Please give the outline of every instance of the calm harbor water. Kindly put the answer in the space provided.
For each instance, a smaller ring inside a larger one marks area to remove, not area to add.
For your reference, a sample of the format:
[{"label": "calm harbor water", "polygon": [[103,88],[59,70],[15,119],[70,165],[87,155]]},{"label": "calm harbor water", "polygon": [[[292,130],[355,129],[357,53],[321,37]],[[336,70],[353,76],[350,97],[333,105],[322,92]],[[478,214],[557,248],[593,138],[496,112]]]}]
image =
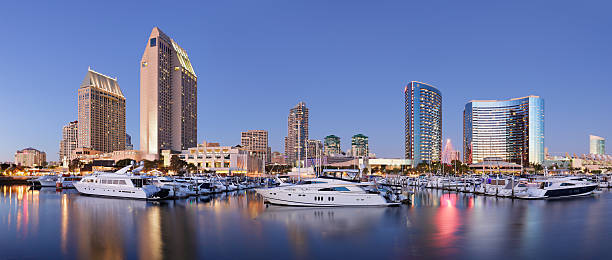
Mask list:
[{"label": "calm harbor water", "polygon": [[555,259],[612,259],[612,192],[605,191],[595,197],[545,201],[523,201],[430,190],[417,190],[413,197],[413,205],[389,208],[292,208],[273,206],[265,207],[253,190],[172,201],[154,202],[81,196],[74,190],[57,191],[53,189],[29,190],[28,186],[0,186],[0,259],[123,259],[237,259],[241,258],[256,259],[367,259],[435,258],[490,259],[532,258]]}]

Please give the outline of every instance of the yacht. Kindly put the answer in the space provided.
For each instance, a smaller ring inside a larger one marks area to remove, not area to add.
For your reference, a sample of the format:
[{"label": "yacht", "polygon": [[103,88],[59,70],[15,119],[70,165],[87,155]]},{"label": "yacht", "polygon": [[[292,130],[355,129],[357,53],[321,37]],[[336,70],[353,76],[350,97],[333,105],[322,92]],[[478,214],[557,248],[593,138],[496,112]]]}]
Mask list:
[{"label": "yacht", "polygon": [[324,207],[357,206],[395,206],[401,203],[386,198],[378,191],[367,189],[373,185],[373,183],[363,183],[336,179],[320,178],[316,178],[308,180],[299,185],[295,185],[257,189],[257,193],[261,195],[266,203],[287,206]]},{"label": "yacht", "polygon": [[83,177],[79,182],[74,183],[74,186],[80,194],[99,196],[115,197],[139,199],[148,199],[153,200],[170,198],[172,195],[170,189],[156,186],[150,177],[131,175],[119,173],[96,173],[91,175]]},{"label": "yacht", "polygon": [[82,177],[81,176],[71,175],[63,175],[57,179],[56,184],[56,188],[61,189],[66,189],[75,188],[74,185],[74,183],[80,181]]},{"label": "yacht", "polygon": [[540,183],[539,187],[528,189],[526,193],[519,197],[526,199],[543,199],[562,198],[582,196],[592,195],[598,187],[598,184],[587,181],[582,178],[577,178],[565,177],[567,178],[549,179]]},{"label": "yacht", "polygon": [[46,176],[42,176],[35,179],[30,179],[27,181],[30,185],[38,187],[56,187],[56,183],[58,179],[58,175],[44,175]]}]

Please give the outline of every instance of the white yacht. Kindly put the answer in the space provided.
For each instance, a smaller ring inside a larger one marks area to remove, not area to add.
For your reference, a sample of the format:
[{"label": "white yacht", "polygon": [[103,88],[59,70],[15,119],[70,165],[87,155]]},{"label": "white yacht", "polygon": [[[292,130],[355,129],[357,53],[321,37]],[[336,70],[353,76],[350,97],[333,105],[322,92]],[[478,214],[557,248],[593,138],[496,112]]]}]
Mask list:
[{"label": "white yacht", "polygon": [[37,178],[28,180],[28,183],[33,186],[42,187],[56,187],[56,183],[58,179],[58,175],[46,175]]},{"label": "white yacht", "polygon": [[97,173],[83,178],[78,182],[74,183],[74,186],[79,193],[87,195],[115,197],[139,199],[163,199],[171,197],[171,190],[154,185],[151,179],[147,177],[130,175],[115,173]]},{"label": "white yacht", "polygon": [[74,183],[80,181],[82,177],[81,176],[73,175],[63,175],[59,177],[56,182],[56,188],[65,189],[75,188],[74,185]]},{"label": "white yacht", "polygon": [[316,178],[304,182],[303,184],[270,188],[257,189],[257,193],[264,197],[264,202],[272,204],[290,206],[323,207],[356,206],[393,206],[398,205],[401,203],[391,201],[386,198],[379,192],[367,189],[373,185],[372,183],[362,183],[336,179],[320,178]]},{"label": "white yacht", "polygon": [[592,195],[598,187],[597,183],[590,182],[580,178],[575,178],[567,177],[565,178],[552,178],[540,183],[539,187],[528,189],[526,193],[519,197],[526,199],[541,199],[562,198],[582,196]]}]

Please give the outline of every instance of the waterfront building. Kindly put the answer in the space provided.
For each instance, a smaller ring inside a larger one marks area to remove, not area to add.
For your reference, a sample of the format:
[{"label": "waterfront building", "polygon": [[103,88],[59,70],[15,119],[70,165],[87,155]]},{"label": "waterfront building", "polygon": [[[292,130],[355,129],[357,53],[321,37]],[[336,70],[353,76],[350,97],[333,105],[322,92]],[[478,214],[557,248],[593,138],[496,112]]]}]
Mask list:
[{"label": "waterfront building", "polygon": [[404,88],[405,100],[405,158],[410,159],[414,161],[415,166],[422,162],[429,163],[441,160],[442,144],[442,96],[440,91],[436,88],[430,85],[420,82],[412,81]]},{"label": "waterfront building", "polygon": [[408,159],[384,158],[360,158],[359,161],[359,165],[363,168],[367,169],[368,175],[383,175],[386,173],[391,173],[398,174],[409,168],[413,166],[412,160]]},{"label": "waterfront building", "polygon": [[147,154],[158,154],[160,150],[166,150],[181,151],[197,145],[197,77],[185,50],[178,45],[175,41],[162,32],[159,28],[154,27],[148,39],[140,65],[140,149]]},{"label": "waterfront building", "polygon": [[268,131],[264,130],[249,130],[245,132],[241,132],[241,146],[252,154],[261,159],[266,161],[266,163],[270,163],[271,159],[270,151],[270,147],[268,145]]},{"label": "waterfront building", "polygon": [[499,173],[504,174],[520,174],[522,170],[522,165],[514,163],[505,161],[501,158],[495,157],[487,157],[477,163],[473,163],[468,165],[471,171],[477,174],[495,174]]},{"label": "waterfront building", "polygon": [[309,126],[308,122],[309,116],[309,110],[304,102],[300,102],[290,110],[288,118],[288,133],[285,139],[285,148],[286,164],[295,164],[299,160],[304,160],[306,153],[305,147],[309,136]]},{"label": "waterfront building", "polygon": [[455,150],[452,144],[451,139],[447,139],[442,153],[442,163],[449,164],[450,164],[455,160],[460,160],[459,151]]},{"label": "waterfront building", "polygon": [[526,166],[529,163],[541,163],[544,159],[544,100],[538,96],[529,96],[507,100],[473,100],[466,104],[464,112],[463,146],[464,152],[464,162],[468,164],[478,163],[489,157],[500,158],[504,161]]},{"label": "waterfront building", "polygon": [[19,166],[29,167],[44,166],[46,163],[46,153],[30,147],[20,150],[16,151],[14,158],[14,163]]},{"label": "waterfront building", "polygon": [[126,100],[120,88],[116,79],[94,71],[89,67],[86,75],[78,91],[78,147],[83,147],[105,152],[110,152],[120,150],[125,150],[126,124]]},{"label": "waterfront building", "polygon": [[111,167],[115,162],[126,159],[130,159],[137,162],[144,159],[148,159],[142,151],[136,150],[126,150],[116,151],[105,153],[98,151],[86,148],[78,148],[73,151],[72,158],[77,159],[84,164],[90,164],[94,162],[99,162],[103,161],[106,162],[110,162]]},{"label": "waterfront building", "polygon": [[605,153],[605,138],[593,135],[592,135],[589,136],[590,142],[590,147],[589,152],[590,154],[599,155],[604,155]]},{"label": "waterfront building", "polygon": [[73,121],[62,127],[62,138],[60,142],[59,156],[59,160],[66,166],[70,160],[72,160],[71,156],[73,151],[78,147],[78,121]]},{"label": "waterfront building", "polygon": [[128,134],[126,134],[126,146],[125,150],[133,150],[133,145],[131,141],[131,136]]},{"label": "waterfront building", "polygon": [[273,164],[284,165],[285,163],[285,161],[284,154],[280,152],[276,151],[271,154],[271,162],[269,163]]},{"label": "waterfront building", "polygon": [[324,154],[328,156],[336,154],[341,154],[340,137],[333,135],[329,135],[324,138]]},{"label": "waterfront building", "polygon": [[369,152],[368,137],[362,134],[357,134],[352,137],[351,145],[351,152],[352,156],[357,157],[367,157],[369,154]]},{"label": "waterfront building", "polygon": [[[263,173],[263,160],[252,154],[248,151],[238,146],[221,146],[217,143],[209,143],[205,141],[201,144],[183,151],[177,156],[181,159],[188,163],[194,164],[200,171],[211,171],[220,174],[256,174]],[[161,155],[165,166],[170,166],[171,158],[174,153],[170,150],[162,150]]]}]

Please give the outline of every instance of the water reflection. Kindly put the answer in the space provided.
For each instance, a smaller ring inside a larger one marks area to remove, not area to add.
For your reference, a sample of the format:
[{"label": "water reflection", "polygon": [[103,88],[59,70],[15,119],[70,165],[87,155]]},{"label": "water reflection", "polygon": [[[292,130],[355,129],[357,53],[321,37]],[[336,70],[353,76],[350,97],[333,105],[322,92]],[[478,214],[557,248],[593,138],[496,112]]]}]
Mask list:
[{"label": "water reflection", "polygon": [[612,258],[612,253],[603,242],[611,239],[612,194],[606,192],[599,197],[568,200],[542,201],[522,201],[458,193],[415,189],[411,197],[414,203],[407,206],[387,208],[293,208],[273,206],[265,207],[260,198],[252,191],[245,191],[171,201],[154,202],[81,196],[73,190],[58,191],[51,189],[31,190],[24,186],[0,186],[0,258],[47,258],[120,259],[268,258],[272,252],[274,258],[291,259],[332,258],[406,258],[411,257],[430,258],[434,257],[481,258],[499,257],[506,258]]}]

